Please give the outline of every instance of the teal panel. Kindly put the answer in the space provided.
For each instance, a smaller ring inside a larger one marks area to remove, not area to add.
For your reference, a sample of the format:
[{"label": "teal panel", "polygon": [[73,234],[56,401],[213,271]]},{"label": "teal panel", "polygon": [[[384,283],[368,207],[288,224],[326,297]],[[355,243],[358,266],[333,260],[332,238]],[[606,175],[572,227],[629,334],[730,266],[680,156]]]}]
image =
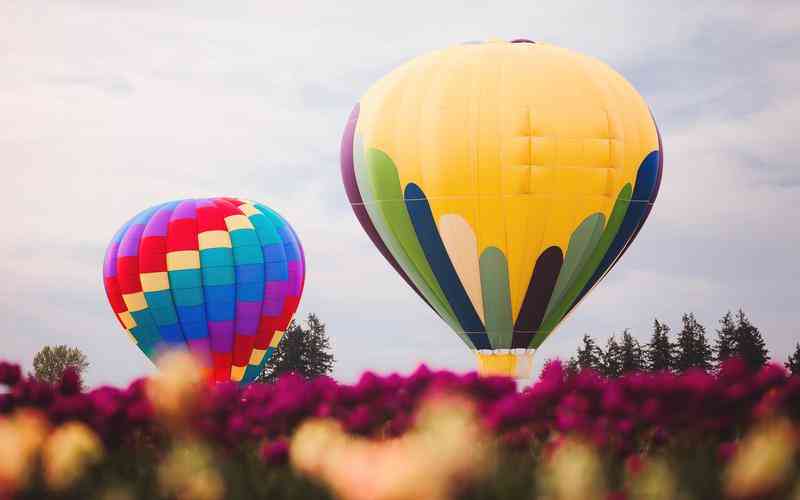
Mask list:
[{"label": "teal panel", "polygon": [[156,324],[160,326],[165,325],[169,325],[174,324],[178,322],[177,316],[175,311],[171,304],[169,307],[157,308],[151,308],[150,311],[154,320]]},{"label": "teal panel", "polygon": [[157,308],[173,307],[171,294],[170,290],[161,290],[163,291],[151,292],[144,292],[144,295],[149,307],[156,309]]},{"label": "teal panel", "polygon": [[257,245],[249,245],[251,246],[235,247],[233,249],[235,263],[238,265],[245,264],[264,264],[263,252],[261,246]]},{"label": "teal panel", "polygon": [[204,303],[204,295],[203,290],[200,286],[195,288],[181,289],[173,290],[172,295],[176,306],[196,306]]},{"label": "teal panel", "polygon": [[213,248],[209,249],[200,250],[200,255],[201,267],[207,267],[230,266],[234,265],[233,255],[230,248]]},{"label": "teal panel", "polygon": [[222,267],[202,267],[202,283],[207,286],[226,285],[235,284],[235,272],[233,266],[224,266]]},{"label": "teal panel", "polygon": [[254,230],[248,229],[240,229],[229,232],[232,243],[234,247],[245,246],[249,245],[260,246],[260,243],[257,234]]},{"label": "teal panel", "polygon": [[168,271],[170,286],[170,288],[174,290],[200,287],[202,284],[200,270],[196,269],[186,269],[188,270]]}]

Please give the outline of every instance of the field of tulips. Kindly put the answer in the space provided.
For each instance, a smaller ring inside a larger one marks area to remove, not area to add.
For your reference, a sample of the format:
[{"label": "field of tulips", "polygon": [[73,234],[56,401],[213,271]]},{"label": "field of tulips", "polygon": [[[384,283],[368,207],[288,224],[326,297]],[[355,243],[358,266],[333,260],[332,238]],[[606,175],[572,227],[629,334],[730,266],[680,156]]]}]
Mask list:
[{"label": "field of tulips", "polygon": [[725,364],[718,373],[634,374],[607,380],[588,370],[571,376],[557,362],[551,363],[536,383],[520,392],[512,380],[431,371],[422,366],[409,376],[364,374],[356,385],[341,385],[326,377],[309,381],[288,375],[273,385],[255,384],[244,389],[232,384],[207,387],[190,357],[168,355],[158,376],[135,381],[126,388],[103,387],[83,393],[76,373],[68,371],[55,387],[22,377],[18,366],[0,362],[0,498],[95,498],[115,500],[142,498],[208,499],[239,498],[338,498],[350,500],[455,499],[626,499],[781,498],[800,499],[800,378],[773,364],[751,374],[736,359]]}]

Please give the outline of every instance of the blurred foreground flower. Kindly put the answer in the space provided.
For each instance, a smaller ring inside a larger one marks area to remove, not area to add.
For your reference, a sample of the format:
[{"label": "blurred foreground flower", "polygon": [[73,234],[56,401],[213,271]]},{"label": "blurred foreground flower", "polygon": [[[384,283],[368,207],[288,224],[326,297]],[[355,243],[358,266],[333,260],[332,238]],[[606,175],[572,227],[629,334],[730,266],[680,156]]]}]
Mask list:
[{"label": "blurred foreground flower", "polygon": [[549,497],[558,500],[583,500],[602,499],[606,498],[606,488],[605,477],[602,464],[596,450],[586,442],[573,437],[569,437],[559,444],[548,461],[541,469],[540,481]]},{"label": "blurred foreground flower", "polygon": [[731,498],[747,498],[769,493],[781,487],[788,480],[793,468],[793,458],[797,450],[796,433],[790,421],[783,419],[761,423],[752,430],[738,446],[725,472],[725,491]]},{"label": "blurred foreground flower", "polygon": [[678,485],[675,476],[668,463],[664,460],[660,458],[653,458],[645,461],[641,466],[641,470],[638,471],[629,478],[629,483],[630,499],[635,500],[673,500],[678,498]]},{"label": "blurred foreground flower", "polygon": [[211,451],[206,447],[196,442],[185,442],[175,444],[158,469],[158,478],[159,484],[165,496],[173,497],[179,500],[218,500],[223,498],[225,490],[224,481],[215,465]]},{"label": "blurred foreground flower", "polygon": [[433,500],[451,498],[458,486],[480,478],[487,470],[492,462],[492,447],[484,435],[471,404],[461,398],[437,397],[423,405],[414,427],[400,438],[378,441],[346,434],[339,424],[326,420],[314,420],[302,425],[291,441],[290,459],[295,468],[328,484],[338,497],[348,500],[399,500],[423,498]]},{"label": "blurred foreground flower", "polygon": [[33,410],[20,410],[10,417],[0,417],[0,497],[26,487],[31,477],[38,453],[48,431],[48,425],[44,416]]},{"label": "blurred foreground flower", "polygon": [[179,351],[170,351],[158,360],[159,371],[147,381],[147,396],[157,413],[165,418],[172,424],[179,425],[195,411],[200,397],[207,383],[198,362],[189,352]]},{"label": "blurred foreground flower", "polygon": [[103,456],[103,447],[101,441],[93,431],[83,423],[77,422],[68,422],[54,430],[45,443],[42,452],[42,462],[45,481],[49,488],[54,491],[63,491],[68,489],[72,486],[83,476],[87,469],[101,460]]}]

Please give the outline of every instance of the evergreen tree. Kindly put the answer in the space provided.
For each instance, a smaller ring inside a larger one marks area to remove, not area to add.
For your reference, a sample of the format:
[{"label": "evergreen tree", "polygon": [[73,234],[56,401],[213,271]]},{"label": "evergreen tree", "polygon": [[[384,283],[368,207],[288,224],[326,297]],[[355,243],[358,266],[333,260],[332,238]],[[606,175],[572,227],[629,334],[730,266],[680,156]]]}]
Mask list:
[{"label": "evergreen tree", "polygon": [[569,358],[569,360],[566,366],[566,372],[568,376],[570,376],[578,373],[579,371],[579,366],[578,361],[574,356]]},{"label": "evergreen tree", "polygon": [[622,373],[627,373],[641,371],[645,370],[645,362],[642,349],[638,340],[633,337],[627,329],[622,333],[622,342],[620,346],[621,352],[620,354],[621,368]]},{"label": "evergreen tree", "polygon": [[677,338],[677,352],[675,364],[675,368],[681,372],[691,368],[699,368],[707,371],[712,368],[713,352],[707,340],[704,327],[698,323],[693,314],[692,313],[682,315],[683,328]]},{"label": "evergreen tree", "polygon": [[593,369],[599,371],[603,371],[602,351],[596,344],[595,340],[590,335],[586,334],[583,338],[583,345],[578,349],[576,362],[579,369]]},{"label": "evergreen tree", "polygon": [[70,367],[76,370],[81,377],[90,364],[85,355],[80,349],[63,345],[46,346],[35,355],[33,360],[34,376],[38,379],[52,384],[60,381],[63,373],[66,369]]},{"label": "evergreen tree", "polygon": [[295,373],[309,379],[317,376],[331,374],[335,360],[330,351],[329,340],[325,331],[325,325],[313,314],[309,314],[306,321],[307,329],[292,320],[279,344],[277,349],[266,365],[258,381],[272,383],[282,375],[288,373]]},{"label": "evergreen tree", "polygon": [[729,311],[719,320],[720,327],[717,331],[717,338],[715,342],[715,346],[716,358],[718,362],[722,362],[731,357],[736,355],[737,348],[736,333],[736,325],[733,319],[733,314]]},{"label": "evergreen tree", "polygon": [[796,343],[796,348],[793,354],[789,356],[787,363],[785,363],[786,368],[794,375],[800,375],[800,342]]},{"label": "evergreen tree", "polygon": [[670,327],[667,324],[659,322],[658,319],[654,319],[654,324],[653,335],[650,341],[647,345],[645,353],[648,371],[656,371],[673,370],[675,361],[675,347],[669,338]]},{"label": "evergreen tree", "polygon": [[613,335],[608,339],[605,351],[603,351],[602,356],[603,363],[602,368],[603,374],[608,377],[619,377],[623,372],[622,349],[618,343],[614,335]]},{"label": "evergreen tree", "polygon": [[742,358],[751,369],[756,370],[765,365],[770,358],[765,342],[758,328],[753,325],[746,316],[744,312],[740,309],[736,315],[735,341],[736,343],[736,355]]}]

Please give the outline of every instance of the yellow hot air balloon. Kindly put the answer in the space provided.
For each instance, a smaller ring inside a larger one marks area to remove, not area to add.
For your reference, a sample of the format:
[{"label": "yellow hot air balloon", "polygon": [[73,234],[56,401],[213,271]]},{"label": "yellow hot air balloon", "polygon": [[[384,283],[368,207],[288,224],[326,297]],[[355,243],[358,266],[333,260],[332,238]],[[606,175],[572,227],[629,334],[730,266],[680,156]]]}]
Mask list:
[{"label": "yellow hot air balloon", "polygon": [[345,188],[356,216],[380,252],[430,307],[475,351],[481,373],[529,377],[534,352],[581,299],[615,264],[645,222],[659,189],[662,167],[662,152],[656,124],[644,100],[624,78],[600,61],[550,44],[516,40],[457,45],[413,59],[381,79],[362,97],[349,118],[342,141],[341,166]]}]

